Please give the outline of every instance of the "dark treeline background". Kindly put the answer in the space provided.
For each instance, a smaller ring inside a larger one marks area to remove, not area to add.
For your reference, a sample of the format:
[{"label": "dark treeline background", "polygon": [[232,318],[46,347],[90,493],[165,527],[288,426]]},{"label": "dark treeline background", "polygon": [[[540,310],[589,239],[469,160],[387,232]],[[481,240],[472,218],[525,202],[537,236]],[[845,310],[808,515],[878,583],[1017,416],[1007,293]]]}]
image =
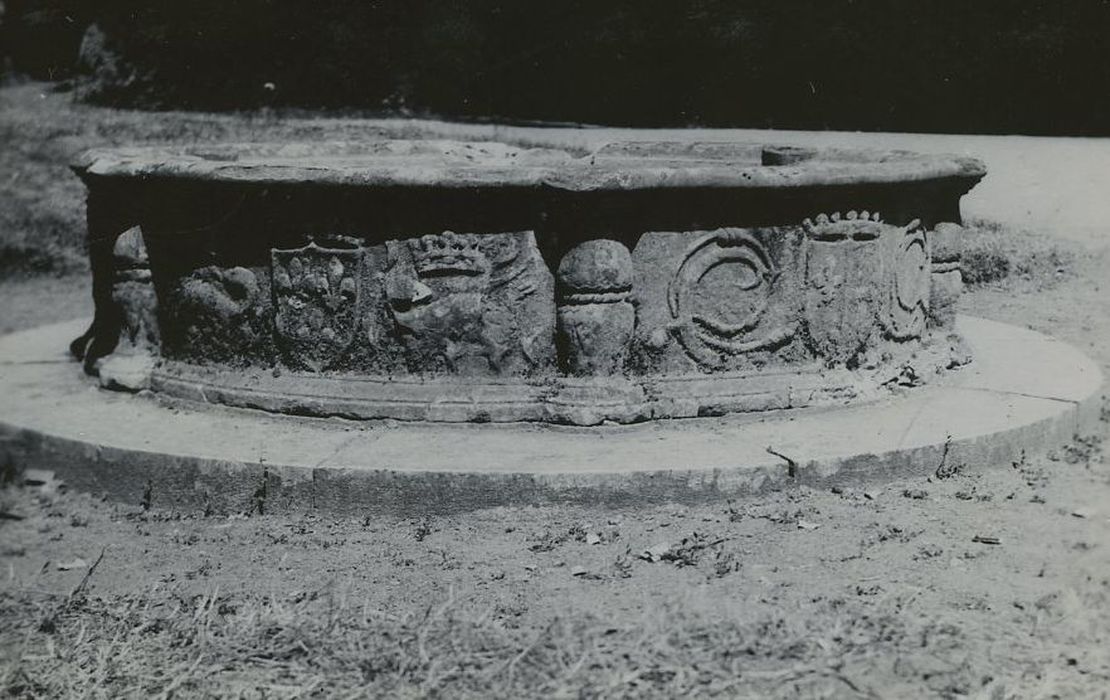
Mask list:
[{"label": "dark treeline background", "polygon": [[1110,135],[1110,1],[1104,0],[363,0],[6,0],[1,30],[7,71],[42,79],[74,79],[84,98],[103,103],[156,108],[235,109],[276,106],[437,115],[452,118],[559,121],[638,126],[734,126],[783,128]]}]

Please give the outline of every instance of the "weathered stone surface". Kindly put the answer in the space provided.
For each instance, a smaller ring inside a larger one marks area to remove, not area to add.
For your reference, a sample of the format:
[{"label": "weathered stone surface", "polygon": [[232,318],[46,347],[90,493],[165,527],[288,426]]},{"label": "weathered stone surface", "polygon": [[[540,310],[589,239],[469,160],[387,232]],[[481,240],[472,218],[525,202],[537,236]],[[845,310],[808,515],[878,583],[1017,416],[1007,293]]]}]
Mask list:
[{"label": "weathered stone surface", "polygon": [[137,391],[148,388],[155,357],[159,353],[160,338],[157,314],[157,301],[152,282],[149,260],[140,228],[134,227],[117,236],[112,249],[112,257],[114,274],[110,295],[113,311],[111,315],[118,325],[118,335],[109,354],[97,359],[95,368],[103,387],[128,391]]},{"label": "weathered stone surface", "polygon": [[951,328],[956,314],[956,304],[963,289],[963,283],[961,266],[963,226],[949,222],[943,222],[927,233],[932,260],[931,271],[931,284],[928,322],[931,327],[944,328]]},{"label": "weathered stone surface", "polygon": [[93,176],[167,178],[244,183],[304,183],[359,186],[460,187],[539,187],[578,192],[703,187],[731,188],[741,190],[780,187],[826,186],[831,183],[877,185],[915,180],[963,178],[976,181],[986,173],[982,163],[970,157],[916,154],[904,151],[819,151],[800,163],[788,162],[777,168],[764,166],[759,145],[715,144],[717,152],[706,155],[706,144],[645,142],[630,144],[618,143],[588,154],[549,148],[521,148],[494,142],[475,142],[382,140],[361,142],[237,144],[180,148],[153,147],[97,149],[84,153],[75,165],[79,172]]},{"label": "weathered stone surface", "polygon": [[141,388],[212,402],[299,414],[440,421],[540,421],[583,424],[792,408],[876,395],[883,386],[916,384],[957,363],[947,341],[959,284],[948,221],[958,218],[958,199],[983,173],[975,160],[895,153],[763,148],[749,144],[619,143],[588,154],[483,143],[377,141],[358,144],[233,145],[199,149],[140,149],[90,153],[76,168],[90,187],[90,235],[113,239],[123,226],[142,226],[151,244],[149,259],[134,246],[140,235],[121,237],[118,259],[135,259],[105,277],[102,249],[97,255],[98,322],[74,345],[93,365],[116,345],[146,348],[149,361],[117,362],[102,379],[109,386]]},{"label": "weathered stone surface", "polygon": [[378,328],[373,334],[379,344],[400,343],[410,373],[444,372],[467,375],[526,375],[547,369],[553,362],[554,298],[552,277],[542,261],[531,232],[479,235],[448,232],[388,243],[388,256],[383,274],[384,291],[393,328]]},{"label": "weathered stone surface", "polygon": [[128,354],[156,354],[159,341],[159,329],[157,319],[157,304],[152,283],[149,261],[140,228],[135,227],[120,235],[112,251],[116,268],[116,277],[112,292],[113,301],[121,311],[122,325],[120,342],[114,352]]},{"label": "weathered stone surface", "polygon": [[887,291],[877,282],[884,278],[884,251],[881,239],[887,227],[874,220],[840,220],[837,215],[833,220],[823,217],[806,225],[805,326],[810,347],[816,355],[835,365],[858,366],[865,363],[865,354],[877,351],[880,332],[879,321]]},{"label": "weathered stone surface", "polygon": [[[934,472],[942,458],[974,468],[1003,465],[1073,439],[1074,434],[1098,427],[1103,387],[1100,366],[1069,345],[1022,328],[962,316],[956,324],[979,358],[974,366],[948,375],[943,382],[884,401],[813,411],[773,412],[756,421],[739,416],[577,429],[546,425],[450,426],[399,423],[352,432],[350,424],[178,403],[171,406],[143,395],[112,398],[90,391],[70,364],[42,361],[61,357],[65,340],[80,330],[82,322],[51,326],[0,337],[0,353],[9,363],[0,375],[0,435],[15,468],[49,467],[74,488],[135,505],[145,496],[157,508],[238,513],[255,508],[259,484],[266,484],[265,512],[303,513],[308,509],[355,514],[374,508],[400,515],[551,502],[633,504],[730,498],[800,485],[818,487]],[[797,461],[795,471],[765,449],[768,445]],[[719,385],[718,375],[701,375],[703,385]],[[763,375],[752,388],[769,386]]]},{"label": "weathered stone surface", "polygon": [[617,241],[601,239],[581,243],[564,256],[558,268],[558,325],[561,367],[572,375],[609,375],[623,371],[635,323],[635,310],[629,300],[632,289],[633,265],[628,249]]},{"label": "weathered stone surface", "polygon": [[98,364],[98,377],[100,385],[105,388],[113,390],[136,392],[151,388],[151,377],[155,367],[155,358],[148,355],[126,355],[114,353],[102,359]]},{"label": "weathered stone surface", "polygon": [[567,372],[574,375],[601,376],[619,373],[623,370],[635,322],[635,309],[627,300],[606,303],[568,304],[558,308],[558,323],[562,364]]},{"label": "weathered stone surface", "polygon": [[275,353],[270,338],[271,302],[267,294],[269,290],[268,275],[256,270],[239,266],[225,268],[212,265],[207,265],[191,272],[172,283],[164,298],[163,315],[167,320],[163,354],[170,357],[186,358],[197,363],[222,363],[241,365],[257,362],[270,362]]},{"label": "weathered stone surface", "polygon": [[565,299],[579,294],[608,293],[627,293],[631,289],[633,273],[631,257],[627,248],[621,242],[605,239],[597,239],[580,244],[565,255],[559,265],[558,278],[560,296]]},{"label": "weathered stone surface", "polygon": [[798,318],[798,275],[799,231],[793,228],[769,228],[645,234],[634,252],[638,312],[637,351],[646,372],[703,371],[757,368],[775,360],[801,359],[801,351],[795,340]]},{"label": "weathered stone surface", "polygon": [[286,363],[294,367],[318,371],[331,368],[355,341],[359,320],[358,313],[362,255],[356,246],[346,249],[320,247],[313,243],[300,249],[272,251],[272,284],[274,300],[274,322],[275,340]]},{"label": "weathered stone surface", "polygon": [[902,230],[888,232],[884,239],[889,250],[885,251],[884,269],[888,278],[882,281],[887,291],[887,306],[884,316],[884,321],[890,337],[896,340],[906,340],[920,337],[924,334],[930,295],[931,258],[925,233],[916,220]]}]

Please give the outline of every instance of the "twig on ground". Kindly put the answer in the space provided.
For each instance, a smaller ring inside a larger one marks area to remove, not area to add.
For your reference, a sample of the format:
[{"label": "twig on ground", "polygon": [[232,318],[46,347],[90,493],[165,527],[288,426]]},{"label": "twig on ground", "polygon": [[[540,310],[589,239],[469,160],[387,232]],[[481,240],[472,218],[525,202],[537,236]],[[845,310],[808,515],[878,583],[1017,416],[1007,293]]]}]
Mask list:
[{"label": "twig on ground", "polygon": [[98,557],[86,572],[82,579],[75,588],[71,591],[66,600],[65,606],[68,606],[73,599],[84,590],[92,576],[104,558],[107,546],[102,548]]},{"label": "twig on ground", "polygon": [[786,461],[787,462],[788,476],[793,479],[797,477],[797,462],[789,457],[773,449],[772,446],[767,446],[766,451],[770,454]]}]

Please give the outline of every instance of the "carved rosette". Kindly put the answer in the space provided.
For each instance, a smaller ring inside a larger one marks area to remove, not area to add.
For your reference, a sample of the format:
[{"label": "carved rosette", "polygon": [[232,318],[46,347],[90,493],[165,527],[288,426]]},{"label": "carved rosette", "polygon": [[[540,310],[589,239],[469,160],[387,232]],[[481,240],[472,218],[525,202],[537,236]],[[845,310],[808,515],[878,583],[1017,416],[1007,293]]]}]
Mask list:
[{"label": "carved rosette", "polygon": [[884,282],[887,290],[887,308],[884,317],[886,330],[891,338],[901,341],[921,337],[925,330],[929,304],[931,265],[929,248],[925,233],[916,220],[893,235],[888,236],[889,245],[892,250],[888,257],[887,278]]},{"label": "carved rosette", "polygon": [[810,348],[817,354],[833,364],[853,364],[876,342],[876,325],[882,309],[883,295],[878,283],[885,262],[881,239],[894,228],[882,223],[878,213],[849,212],[844,218],[838,214],[818,216],[815,220],[807,220],[802,224],[806,234],[804,246],[805,271],[804,316]]},{"label": "carved rosette", "polygon": [[599,239],[579,244],[564,256],[557,271],[558,308],[557,313],[560,367],[572,375],[612,375],[623,371],[635,325],[635,309],[629,300],[632,289],[632,263],[630,251],[618,241]]},{"label": "carved rosette", "polygon": [[286,362],[292,366],[319,372],[332,367],[340,359],[356,338],[358,324],[357,309],[361,275],[359,271],[362,255],[361,249],[324,248],[312,243],[299,249],[271,251],[275,335]]},{"label": "carved rosette", "polygon": [[764,247],[749,231],[740,229],[721,229],[707,234],[694,241],[686,250],[675,275],[667,289],[667,305],[672,320],[671,329],[688,355],[703,368],[719,367],[728,357],[779,345],[789,340],[795,332],[794,323],[778,324],[765,322],[766,312],[780,272]]}]

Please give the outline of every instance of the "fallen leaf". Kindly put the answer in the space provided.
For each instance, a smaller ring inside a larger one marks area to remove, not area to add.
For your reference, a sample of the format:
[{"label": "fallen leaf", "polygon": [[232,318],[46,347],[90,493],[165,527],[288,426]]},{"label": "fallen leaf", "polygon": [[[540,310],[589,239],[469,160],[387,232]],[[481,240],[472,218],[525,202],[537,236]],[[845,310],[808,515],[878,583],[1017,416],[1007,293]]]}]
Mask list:
[{"label": "fallen leaf", "polygon": [[60,562],[56,565],[58,570],[65,571],[82,568],[87,568],[88,565],[86,561],[79,557],[69,562]]}]

